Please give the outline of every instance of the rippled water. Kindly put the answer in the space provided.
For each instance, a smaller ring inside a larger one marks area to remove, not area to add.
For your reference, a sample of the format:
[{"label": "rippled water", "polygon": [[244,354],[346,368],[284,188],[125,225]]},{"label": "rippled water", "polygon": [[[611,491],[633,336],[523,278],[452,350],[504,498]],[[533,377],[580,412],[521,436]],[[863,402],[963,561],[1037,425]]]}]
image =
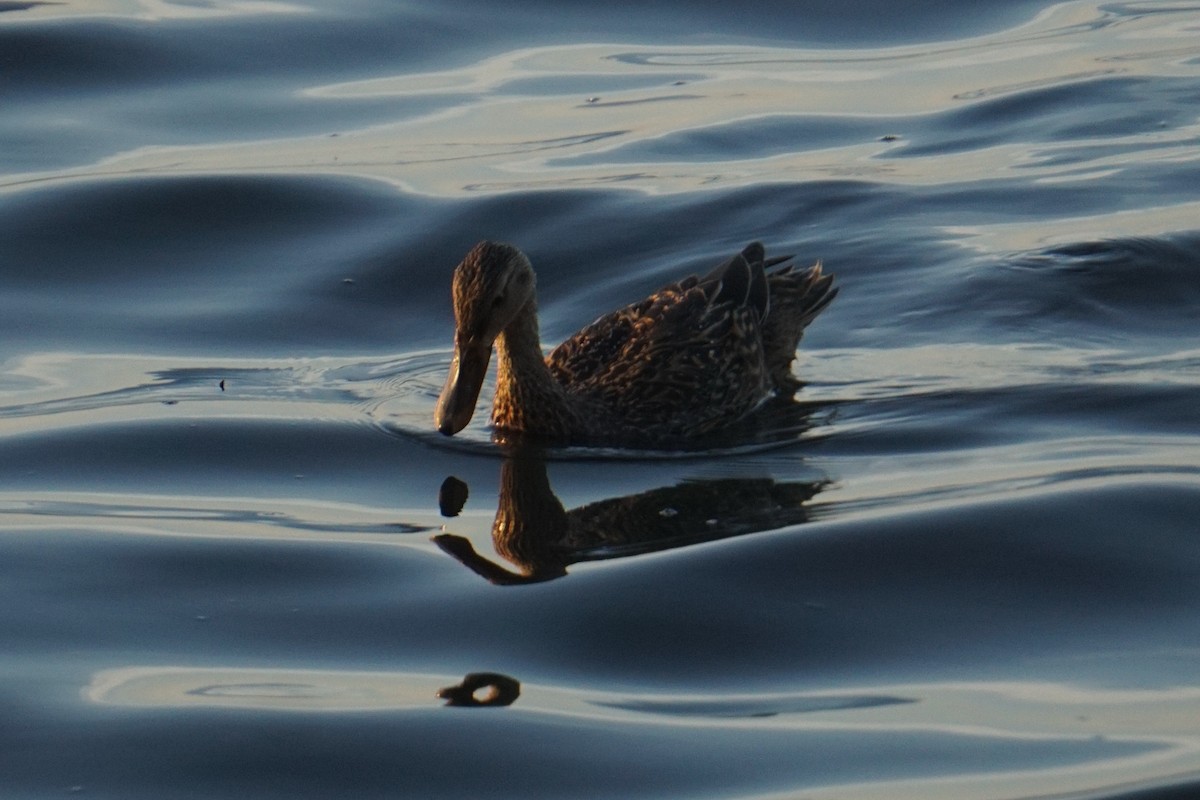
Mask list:
[{"label": "rippled water", "polygon": [[[0,793],[5,797],[427,797],[1186,798],[1200,793],[1200,5],[1185,2],[949,4],[795,3],[568,7],[531,0],[508,4],[67,1],[0,3],[0,624]],[[688,454],[571,450],[513,459],[491,441],[484,412],[454,440],[432,431],[432,408],[450,357],[449,271],[479,238],[514,241],[536,265],[545,343],[757,239],[836,274],[842,292],[804,338],[799,406],[769,412],[755,432]]]}]

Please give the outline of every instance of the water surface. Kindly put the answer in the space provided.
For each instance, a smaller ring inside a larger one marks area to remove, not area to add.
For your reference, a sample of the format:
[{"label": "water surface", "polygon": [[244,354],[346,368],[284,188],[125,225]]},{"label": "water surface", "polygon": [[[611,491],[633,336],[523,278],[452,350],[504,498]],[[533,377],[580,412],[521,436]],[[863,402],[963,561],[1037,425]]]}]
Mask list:
[{"label": "water surface", "polygon": [[[1200,6],[1169,2],[956,4],[784,3],[579,7],[475,4],[77,2],[0,4],[0,632],[0,788],[5,797],[455,797],[1176,798],[1200,791],[1200,224]],[[518,243],[536,265],[545,344],[756,239],[835,273],[843,291],[803,340],[799,405],[767,420],[757,435],[688,454],[560,450],[515,460],[493,442],[482,411],[459,438],[439,437],[430,419],[451,351],[450,271],[481,237]],[[498,512],[515,507],[523,526],[493,528]]]}]

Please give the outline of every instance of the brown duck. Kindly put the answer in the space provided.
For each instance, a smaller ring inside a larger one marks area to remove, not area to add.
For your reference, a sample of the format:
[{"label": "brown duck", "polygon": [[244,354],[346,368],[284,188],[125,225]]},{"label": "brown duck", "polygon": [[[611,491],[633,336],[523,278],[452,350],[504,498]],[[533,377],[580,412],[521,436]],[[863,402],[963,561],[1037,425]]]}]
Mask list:
[{"label": "brown duck", "polygon": [[494,345],[497,351],[498,371],[491,421],[497,432],[558,444],[676,447],[741,421],[772,395],[791,397],[800,385],[790,370],[803,329],[830,303],[838,291],[819,263],[801,271],[788,264],[790,256],[766,259],[763,245],[754,242],[701,279],[693,275],[668,285],[643,300],[602,316],[544,356],[539,337],[534,271],[526,255],[511,245],[484,241],[475,246],[454,271],[452,291],[456,325],[454,357],[434,415],[438,431],[451,436],[464,428],[472,417]]}]

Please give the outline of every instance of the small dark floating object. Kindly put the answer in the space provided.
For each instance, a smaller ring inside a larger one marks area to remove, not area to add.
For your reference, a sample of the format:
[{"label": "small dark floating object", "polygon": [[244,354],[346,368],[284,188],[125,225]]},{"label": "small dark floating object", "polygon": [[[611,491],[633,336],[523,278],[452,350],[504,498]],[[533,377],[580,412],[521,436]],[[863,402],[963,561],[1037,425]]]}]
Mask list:
[{"label": "small dark floating object", "polygon": [[469,487],[465,482],[454,476],[448,476],[440,486],[438,501],[441,515],[445,517],[455,517],[460,514],[469,496]]},{"label": "small dark floating object", "polygon": [[222,379],[219,383],[219,388],[223,393],[226,389],[226,383],[224,379]]},{"label": "small dark floating object", "polygon": [[[436,696],[447,701],[446,706],[473,707],[502,707],[511,705],[520,695],[520,682],[504,674],[483,672],[467,674],[459,685],[438,689]],[[486,690],[481,695],[479,690]]]},{"label": "small dark floating object", "polygon": [[897,135],[891,134],[880,136],[879,141],[884,142],[893,142],[898,141],[900,137]]}]

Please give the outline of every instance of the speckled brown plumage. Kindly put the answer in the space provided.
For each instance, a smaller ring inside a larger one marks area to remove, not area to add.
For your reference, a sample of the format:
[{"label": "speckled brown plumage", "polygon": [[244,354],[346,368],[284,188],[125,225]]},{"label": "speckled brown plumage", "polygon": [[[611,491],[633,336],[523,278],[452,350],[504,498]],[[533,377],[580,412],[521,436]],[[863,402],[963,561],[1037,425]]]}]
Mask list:
[{"label": "speckled brown plumage", "polygon": [[453,293],[457,325],[455,359],[435,415],[438,429],[450,436],[469,421],[494,341],[499,368],[491,421],[495,428],[564,444],[668,446],[683,443],[737,422],[773,393],[791,395],[800,386],[790,369],[802,331],[838,293],[819,264],[803,271],[784,264],[789,257],[766,259],[762,245],[755,242],[702,278],[691,276],[663,288],[641,301],[598,318],[543,357],[538,334],[535,277],[527,258],[511,245],[480,242],[455,270]]}]

